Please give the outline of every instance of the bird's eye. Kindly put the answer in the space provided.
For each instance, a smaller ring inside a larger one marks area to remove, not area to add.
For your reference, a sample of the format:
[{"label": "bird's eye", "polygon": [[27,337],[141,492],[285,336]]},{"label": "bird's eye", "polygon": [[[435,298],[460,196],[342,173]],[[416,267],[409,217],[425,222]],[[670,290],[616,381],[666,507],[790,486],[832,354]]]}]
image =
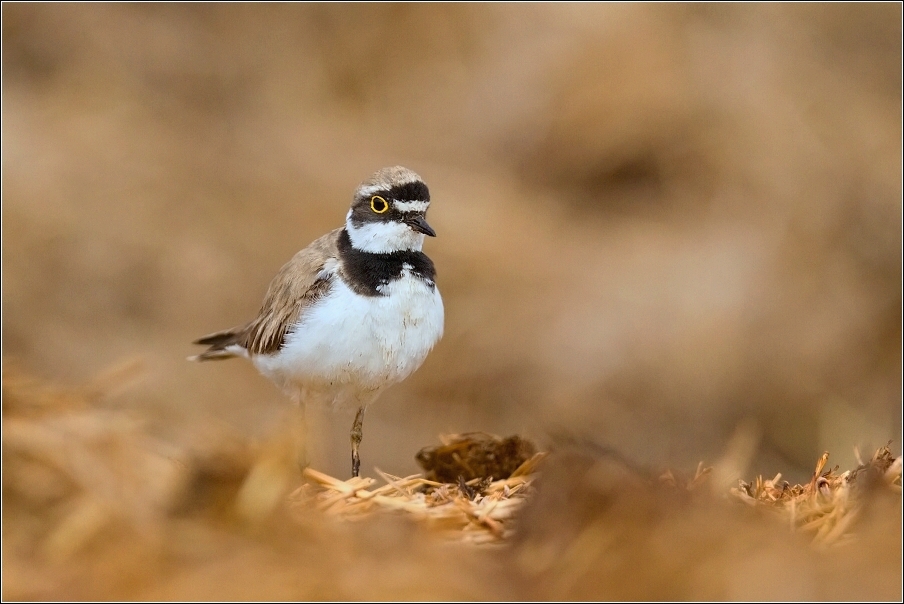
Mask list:
[{"label": "bird's eye", "polygon": [[373,212],[380,214],[385,213],[389,209],[389,205],[387,201],[383,198],[379,196],[373,196],[370,201],[370,206]]}]

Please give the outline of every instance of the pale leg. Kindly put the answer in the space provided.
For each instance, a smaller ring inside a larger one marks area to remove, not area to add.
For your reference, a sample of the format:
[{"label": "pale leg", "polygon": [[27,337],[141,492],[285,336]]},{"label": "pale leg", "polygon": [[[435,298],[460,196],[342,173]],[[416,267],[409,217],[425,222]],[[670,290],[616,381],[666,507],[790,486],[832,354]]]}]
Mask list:
[{"label": "pale leg", "polygon": [[362,406],[358,409],[350,434],[352,453],[352,473],[353,477],[359,477],[360,460],[358,451],[363,435],[363,419],[366,406]]},{"label": "pale leg", "polygon": [[301,399],[301,395],[293,396],[293,403],[291,411],[291,433],[293,446],[297,464],[302,471],[310,465],[309,452],[309,434],[305,404]]}]

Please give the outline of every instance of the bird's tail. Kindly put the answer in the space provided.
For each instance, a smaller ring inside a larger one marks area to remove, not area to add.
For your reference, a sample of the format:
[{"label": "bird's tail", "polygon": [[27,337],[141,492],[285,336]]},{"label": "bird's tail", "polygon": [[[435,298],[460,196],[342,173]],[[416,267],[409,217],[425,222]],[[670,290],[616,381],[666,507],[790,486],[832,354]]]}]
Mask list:
[{"label": "bird's tail", "polygon": [[242,356],[243,349],[240,342],[243,337],[244,328],[234,328],[207,335],[193,342],[195,345],[204,345],[209,346],[208,350],[193,356],[187,357],[188,360],[193,361],[223,360],[239,356]]}]

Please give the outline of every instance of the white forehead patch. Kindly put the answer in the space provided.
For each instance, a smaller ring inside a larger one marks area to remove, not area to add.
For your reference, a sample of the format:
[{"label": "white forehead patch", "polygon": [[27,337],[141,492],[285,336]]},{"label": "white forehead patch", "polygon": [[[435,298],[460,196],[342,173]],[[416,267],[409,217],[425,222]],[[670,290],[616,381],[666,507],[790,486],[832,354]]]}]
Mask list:
[{"label": "white forehead patch", "polygon": [[427,201],[402,201],[392,200],[393,207],[402,212],[425,212],[428,208],[431,202]]},{"label": "white forehead patch", "polygon": [[362,198],[370,196],[377,192],[386,190],[388,188],[382,184],[373,184],[375,185],[364,186],[360,187],[358,191],[359,194]]}]

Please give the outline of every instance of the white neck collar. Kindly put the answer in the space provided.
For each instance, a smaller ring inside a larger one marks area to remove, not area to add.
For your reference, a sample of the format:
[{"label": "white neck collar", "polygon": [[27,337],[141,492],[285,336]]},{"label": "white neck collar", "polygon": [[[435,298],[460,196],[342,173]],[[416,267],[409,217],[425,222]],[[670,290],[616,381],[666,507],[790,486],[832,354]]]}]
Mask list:
[{"label": "white neck collar", "polygon": [[358,250],[373,253],[390,253],[400,251],[421,251],[425,235],[412,230],[408,225],[395,221],[366,223],[360,226],[355,226],[351,220],[351,211],[346,219],[346,229],[349,235],[352,246]]}]

